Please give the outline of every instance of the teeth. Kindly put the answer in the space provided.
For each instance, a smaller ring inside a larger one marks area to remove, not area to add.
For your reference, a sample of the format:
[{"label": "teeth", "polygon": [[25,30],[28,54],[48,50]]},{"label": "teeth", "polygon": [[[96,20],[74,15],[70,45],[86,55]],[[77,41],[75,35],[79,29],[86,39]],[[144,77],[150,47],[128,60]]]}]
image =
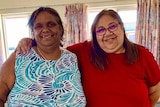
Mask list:
[{"label": "teeth", "polygon": [[41,36],[44,38],[50,38],[52,36],[50,35],[46,36]]},{"label": "teeth", "polygon": [[109,40],[113,38],[111,38],[106,39]]},{"label": "teeth", "polygon": [[115,38],[107,38],[109,39],[104,39],[106,40],[110,40]]},{"label": "teeth", "polygon": [[116,39],[114,38],[106,38],[108,39],[104,39],[104,41],[108,41]]},{"label": "teeth", "polygon": [[115,39],[115,37],[109,37],[111,38],[107,38],[106,40],[113,39]]}]

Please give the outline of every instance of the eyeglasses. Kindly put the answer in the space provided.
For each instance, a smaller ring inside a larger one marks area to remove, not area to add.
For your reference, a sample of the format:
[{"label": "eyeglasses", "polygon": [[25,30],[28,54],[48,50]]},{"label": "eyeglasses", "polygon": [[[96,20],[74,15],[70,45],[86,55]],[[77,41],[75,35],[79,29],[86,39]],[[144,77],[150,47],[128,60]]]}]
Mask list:
[{"label": "eyeglasses", "polygon": [[112,23],[112,24],[108,26],[108,28],[101,27],[96,30],[97,35],[101,35],[100,36],[105,34],[107,30],[111,32],[115,32],[117,30],[118,26],[119,23]]}]

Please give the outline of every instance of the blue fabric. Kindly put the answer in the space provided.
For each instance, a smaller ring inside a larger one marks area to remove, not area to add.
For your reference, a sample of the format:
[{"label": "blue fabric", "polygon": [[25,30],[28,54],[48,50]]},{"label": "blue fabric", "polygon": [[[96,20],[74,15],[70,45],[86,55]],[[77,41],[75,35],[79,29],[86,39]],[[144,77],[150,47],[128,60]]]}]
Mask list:
[{"label": "blue fabric", "polygon": [[35,51],[34,49],[31,49],[28,55],[20,54],[18,54],[16,58],[15,70],[16,78],[15,84],[9,95],[8,100],[8,107],[85,107],[86,102],[84,94],[82,89],[80,73],[77,66],[77,57],[72,53],[67,50],[64,50],[63,54],[60,56],[62,57],[57,60],[45,60],[38,55]]}]

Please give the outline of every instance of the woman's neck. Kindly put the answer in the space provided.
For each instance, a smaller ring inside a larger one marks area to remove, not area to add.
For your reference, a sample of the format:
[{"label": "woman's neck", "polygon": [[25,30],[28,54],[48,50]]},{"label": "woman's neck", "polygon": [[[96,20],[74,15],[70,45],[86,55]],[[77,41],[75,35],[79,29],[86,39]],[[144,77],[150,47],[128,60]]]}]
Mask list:
[{"label": "woman's neck", "polygon": [[62,53],[62,50],[60,48],[52,49],[54,48],[49,49],[45,48],[41,48],[37,46],[36,48],[35,46],[35,48],[37,52],[43,59],[48,60],[56,60],[60,58]]}]

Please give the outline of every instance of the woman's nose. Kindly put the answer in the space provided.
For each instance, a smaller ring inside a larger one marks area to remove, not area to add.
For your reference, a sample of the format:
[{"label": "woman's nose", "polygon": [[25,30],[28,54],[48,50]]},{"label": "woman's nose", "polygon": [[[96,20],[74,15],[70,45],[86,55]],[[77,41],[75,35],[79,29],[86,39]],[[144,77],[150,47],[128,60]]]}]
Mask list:
[{"label": "woman's nose", "polygon": [[49,32],[49,28],[46,26],[45,25],[42,29],[42,32]]},{"label": "woman's nose", "polygon": [[113,32],[107,29],[106,28],[104,35],[107,35],[105,36],[113,34]]}]

